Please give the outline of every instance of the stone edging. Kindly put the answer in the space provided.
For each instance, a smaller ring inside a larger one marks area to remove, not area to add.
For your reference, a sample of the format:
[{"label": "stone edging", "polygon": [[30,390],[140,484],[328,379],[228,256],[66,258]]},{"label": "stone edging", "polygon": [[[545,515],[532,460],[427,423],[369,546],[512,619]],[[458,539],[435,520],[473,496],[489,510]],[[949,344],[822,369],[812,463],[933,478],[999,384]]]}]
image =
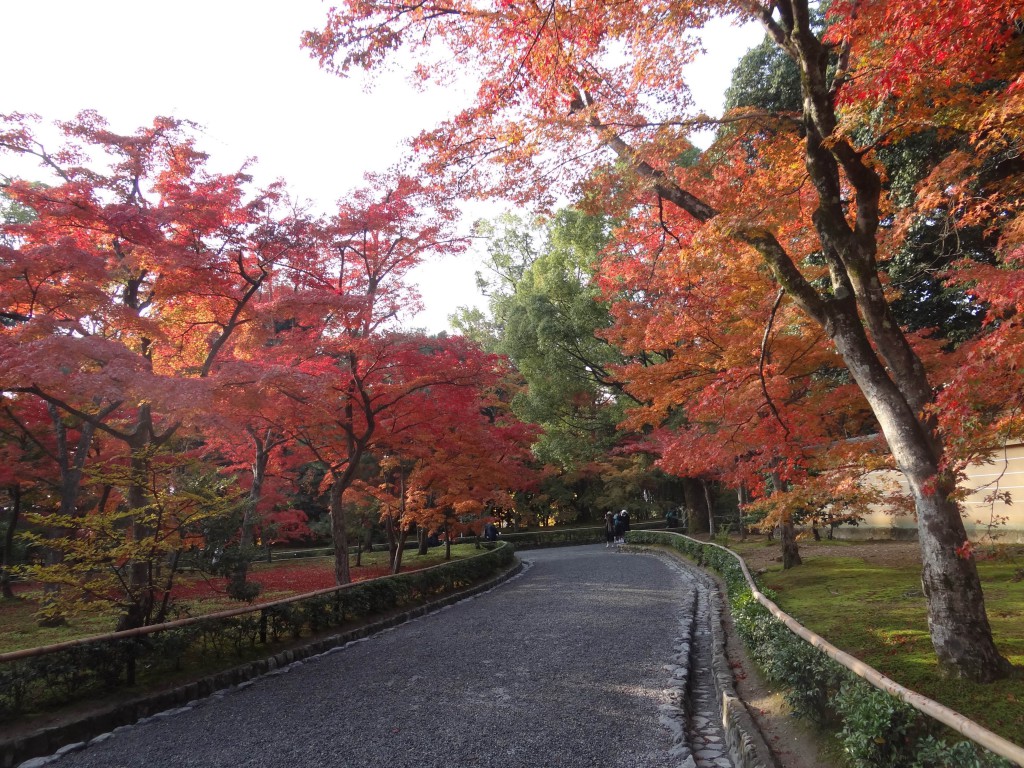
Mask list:
[{"label": "stone edging", "polygon": [[103,737],[118,728],[133,725],[145,719],[170,714],[231,687],[248,683],[256,678],[285,668],[291,664],[392,628],[491,589],[518,574],[523,568],[522,562],[517,560],[515,565],[500,574],[472,587],[445,596],[387,618],[345,632],[314,640],[297,647],[211,675],[170,690],[144,695],[119,703],[64,724],[42,729],[18,738],[0,741],[0,768],[36,768],[45,764],[54,756],[84,748],[90,740]]},{"label": "stone edging", "polygon": [[722,723],[728,744],[730,756],[737,768],[779,768],[779,764],[767,744],[761,731],[740,697],[736,693],[733,673],[726,651],[726,634],[722,618],[723,610],[719,581],[715,576],[686,559],[676,554],[674,550],[628,545],[629,550],[671,556],[674,562],[685,568],[696,571],[711,580],[708,591],[710,597],[712,618],[711,623],[713,648],[712,661],[712,676],[722,712]]},{"label": "stone edging", "polygon": [[778,765],[759,728],[743,702],[736,693],[733,674],[726,652],[726,635],[722,619],[723,606],[720,593],[717,587],[711,591],[713,620],[712,625],[714,649],[713,676],[720,700],[724,727],[729,746],[730,754],[738,768],[774,768]]}]

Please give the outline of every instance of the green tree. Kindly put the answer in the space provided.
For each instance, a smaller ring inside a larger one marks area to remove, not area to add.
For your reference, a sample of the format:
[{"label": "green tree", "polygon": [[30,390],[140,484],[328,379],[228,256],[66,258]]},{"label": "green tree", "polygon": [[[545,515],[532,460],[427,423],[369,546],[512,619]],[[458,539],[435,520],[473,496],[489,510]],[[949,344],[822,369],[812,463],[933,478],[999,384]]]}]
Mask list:
[{"label": "green tree", "polygon": [[567,469],[591,460],[609,450],[617,440],[616,425],[622,416],[622,385],[614,376],[614,366],[622,362],[619,354],[600,334],[611,323],[607,308],[592,280],[599,253],[609,237],[609,221],[567,208],[544,225],[531,226],[512,216],[481,227],[479,231],[488,237],[489,279],[477,276],[489,300],[493,319],[487,332],[494,333],[490,348],[510,358],[528,386],[512,403],[518,418],[541,426],[544,432],[533,450],[541,460]]},{"label": "green tree", "polygon": [[792,58],[788,56],[766,36],[762,42],[743,55],[732,73],[731,81],[725,93],[725,111],[741,108],[755,108],[771,112],[799,112],[802,104],[799,71]]}]

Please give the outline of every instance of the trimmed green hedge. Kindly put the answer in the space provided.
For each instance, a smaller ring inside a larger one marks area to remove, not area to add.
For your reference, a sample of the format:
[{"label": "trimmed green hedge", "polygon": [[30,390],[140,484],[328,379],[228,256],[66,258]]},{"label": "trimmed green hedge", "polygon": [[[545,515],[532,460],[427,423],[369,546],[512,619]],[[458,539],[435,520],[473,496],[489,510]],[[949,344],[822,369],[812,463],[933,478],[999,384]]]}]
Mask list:
[{"label": "trimmed green hedge", "polygon": [[[1012,768],[1012,764],[970,741],[949,742],[959,736],[887,692],[877,689],[789,630],[754,598],[736,557],[723,549],[668,532],[634,531],[627,538],[629,544],[669,546],[691,559],[698,565],[716,571],[726,583],[733,621],[749,653],[770,681],[785,688],[785,698],[796,714],[826,728],[834,728],[852,767],[865,768]],[[770,590],[761,591],[774,602]]]},{"label": "trimmed green hedge", "polygon": [[[501,532],[499,540],[513,543],[517,551],[529,549],[602,543],[606,542],[604,526],[597,527],[579,527],[575,528],[563,527],[512,533]],[[631,530],[665,529],[666,525],[665,521],[631,522]]]},{"label": "trimmed green hedge", "polygon": [[487,546],[482,554],[420,570],[364,581],[251,609],[229,617],[198,617],[185,624],[137,636],[106,636],[36,656],[0,661],[0,718],[57,706],[90,697],[100,692],[161,680],[182,672],[204,673],[224,666],[225,661],[267,656],[271,645],[287,642],[397,609],[416,606],[476,584],[514,562],[514,547],[505,543]]}]

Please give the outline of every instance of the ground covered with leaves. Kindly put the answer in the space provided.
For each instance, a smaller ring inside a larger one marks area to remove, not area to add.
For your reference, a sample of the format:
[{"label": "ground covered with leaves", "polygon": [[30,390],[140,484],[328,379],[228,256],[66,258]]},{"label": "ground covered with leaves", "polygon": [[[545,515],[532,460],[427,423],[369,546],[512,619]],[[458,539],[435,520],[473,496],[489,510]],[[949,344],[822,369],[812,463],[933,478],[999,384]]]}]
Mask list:
[{"label": "ground covered with leaves", "polygon": [[[0,600],[0,653],[52,644],[113,631],[116,617],[86,613],[72,618],[66,625],[54,627],[40,627],[35,616],[41,591],[37,584],[22,582],[15,585],[16,600]],[[335,586],[333,557],[317,557],[255,563],[249,575],[249,580],[260,584],[260,592],[253,605],[328,588]],[[227,596],[227,578],[207,576],[197,571],[180,575],[173,590],[175,603],[172,612],[172,618],[201,615],[241,607],[246,604]],[[361,566],[351,565],[352,581],[359,581],[388,575],[387,552],[364,553]],[[406,555],[402,571],[427,567],[443,561],[443,549],[431,549],[426,556]]]}]

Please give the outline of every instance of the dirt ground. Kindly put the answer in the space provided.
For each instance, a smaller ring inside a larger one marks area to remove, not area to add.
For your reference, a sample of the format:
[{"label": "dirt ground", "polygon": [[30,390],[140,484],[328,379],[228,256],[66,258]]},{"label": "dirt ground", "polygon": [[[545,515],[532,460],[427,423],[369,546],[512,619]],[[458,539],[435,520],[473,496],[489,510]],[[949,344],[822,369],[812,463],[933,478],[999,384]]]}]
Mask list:
[{"label": "dirt ground", "polygon": [[[847,556],[861,558],[867,562],[885,566],[899,566],[920,564],[920,549],[917,541],[857,541],[843,542],[844,546],[837,546],[833,543],[818,543],[811,540],[800,540],[799,545],[800,556],[804,559],[826,556]],[[743,556],[751,572],[756,572],[769,566],[781,562],[780,546],[776,540],[774,547],[771,542],[765,542],[765,547],[744,552]]]},{"label": "dirt ground", "polygon": [[727,620],[728,642],[728,653],[735,672],[737,695],[743,700],[759,727],[766,742],[778,761],[780,768],[820,768],[833,765],[826,752],[827,740],[808,725],[793,716],[780,691],[763,680],[756,667],[747,656],[741,641]]}]

